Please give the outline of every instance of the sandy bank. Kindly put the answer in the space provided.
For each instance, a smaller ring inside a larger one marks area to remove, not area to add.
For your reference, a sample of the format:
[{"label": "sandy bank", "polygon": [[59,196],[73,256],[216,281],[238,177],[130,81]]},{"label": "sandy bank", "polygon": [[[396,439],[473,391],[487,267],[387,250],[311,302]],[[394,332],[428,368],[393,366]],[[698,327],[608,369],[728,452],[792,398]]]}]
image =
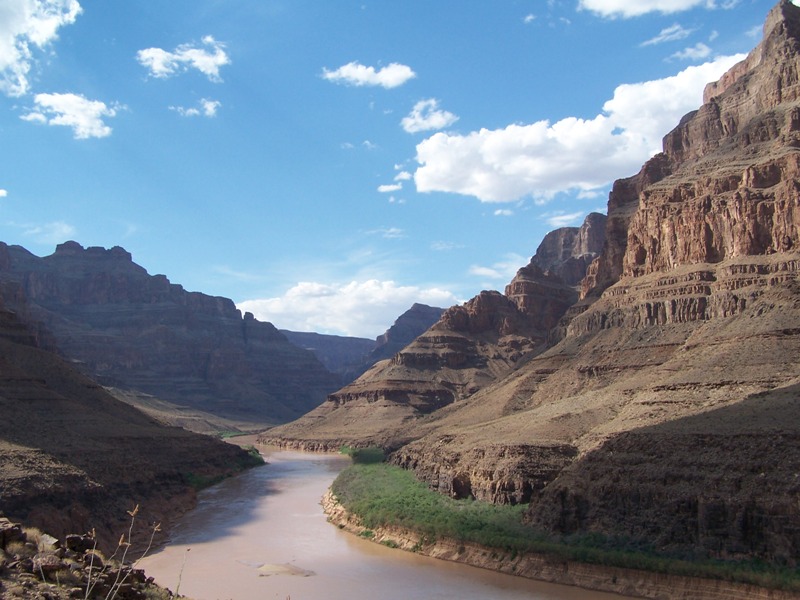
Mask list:
[{"label": "sandy bank", "polygon": [[[439,539],[431,542],[413,531],[397,527],[374,529],[373,541],[423,555],[538,580],[635,597],[663,600],[795,600],[799,597],[794,593],[723,581],[662,574],[637,570],[602,566],[559,560],[546,555],[527,553],[514,556],[474,544],[447,539]],[[323,498],[322,505],[329,521],[340,528],[357,535],[365,531],[358,518],[347,511],[329,490]]]}]

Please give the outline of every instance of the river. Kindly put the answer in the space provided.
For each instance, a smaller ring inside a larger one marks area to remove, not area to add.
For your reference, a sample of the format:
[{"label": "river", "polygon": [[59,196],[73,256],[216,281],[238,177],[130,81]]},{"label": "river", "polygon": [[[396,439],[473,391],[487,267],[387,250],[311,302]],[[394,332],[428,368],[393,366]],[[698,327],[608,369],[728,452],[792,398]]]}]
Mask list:
[{"label": "river", "polygon": [[183,516],[173,527],[170,543],[141,561],[140,565],[161,584],[196,600],[368,600],[435,600],[439,599],[480,600],[618,600],[622,596],[533,581],[388,548],[341,531],[327,522],[319,500],[349,459],[340,456],[281,451],[267,453],[268,465],[248,471],[201,492],[197,507]]}]

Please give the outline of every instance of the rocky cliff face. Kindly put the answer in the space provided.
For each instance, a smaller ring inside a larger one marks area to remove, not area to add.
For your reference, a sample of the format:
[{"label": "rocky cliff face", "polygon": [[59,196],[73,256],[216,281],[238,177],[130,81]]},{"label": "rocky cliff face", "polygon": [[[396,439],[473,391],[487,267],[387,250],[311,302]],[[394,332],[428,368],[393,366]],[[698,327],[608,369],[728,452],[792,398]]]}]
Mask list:
[{"label": "rocky cliff face", "polygon": [[[58,246],[55,253],[40,259],[19,247],[0,244],[0,281],[24,297],[30,316],[50,331],[60,352],[104,385],[145,393],[173,403],[200,409],[240,422],[261,425],[290,420],[318,405],[337,385],[335,377],[324,369],[311,353],[291,345],[271,324],[259,322],[248,313],[243,317],[231,300],[187,291],[160,275],[150,276],[123,248],[85,248],[72,241]],[[6,301],[16,308],[20,298],[11,295]]]},{"label": "rocky cliff face", "polygon": [[[337,427],[357,441],[402,441],[392,458],[444,493],[502,502],[530,501],[529,518],[550,531],[563,535],[601,533],[689,557],[757,558],[794,565],[800,555],[800,512],[794,500],[800,490],[792,470],[800,438],[796,389],[800,382],[800,183],[800,70],[800,8],[783,0],[768,14],[763,41],[748,58],[707,89],[705,105],[686,116],[664,140],[664,151],[646,163],[637,175],[616,182],[610,194],[603,249],[588,268],[577,301],[531,266],[511,283],[504,296],[483,295],[449,313],[419,341],[434,334],[441,324],[473,361],[479,356],[464,340],[489,351],[485,366],[507,362],[471,390],[426,414],[380,412],[358,404],[358,420],[338,419]],[[382,389],[386,399],[399,388],[391,371],[375,369],[356,383],[363,389]],[[449,354],[430,359],[427,379],[417,370],[417,385],[438,383],[459,346],[450,342]],[[377,430],[372,418],[391,421],[391,433],[359,436],[362,422]],[[500,345],[511,340],[520,354],[511,362]],[[320,416],[306,431],[323,431],[329,413]],[[547,338],[541,332],[556,323]]]}]

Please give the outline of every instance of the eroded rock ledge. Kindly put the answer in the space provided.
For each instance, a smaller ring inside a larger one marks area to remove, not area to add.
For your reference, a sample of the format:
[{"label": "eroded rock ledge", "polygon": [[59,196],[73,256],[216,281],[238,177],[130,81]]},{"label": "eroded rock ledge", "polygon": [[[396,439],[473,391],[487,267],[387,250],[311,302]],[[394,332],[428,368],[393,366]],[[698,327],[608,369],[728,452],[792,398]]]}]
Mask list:
[{"label": "eroded rock ledge", "polygon": [[[514,556],[472,543],[449,539],[429,540],[414,531],[398,527],[385,527],[373,530],[372,541],[430,557],[451,561],[531,579],[642,598],[684,600],[789,600],[798,598],[794,593],[723,581],[662,574],[632,569],[600,566],[557,559],[543,554],[525,553]],[[329,522],[346,531],[358,535],[367,531],[356,516],[348,512],[330,491],[322,498],[322,505]]]}]

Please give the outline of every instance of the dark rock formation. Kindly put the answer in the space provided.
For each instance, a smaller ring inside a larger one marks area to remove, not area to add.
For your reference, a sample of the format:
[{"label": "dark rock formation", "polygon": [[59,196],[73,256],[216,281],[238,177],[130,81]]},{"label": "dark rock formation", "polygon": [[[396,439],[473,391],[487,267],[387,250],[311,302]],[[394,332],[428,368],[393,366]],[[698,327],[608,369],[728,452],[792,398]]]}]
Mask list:
[{"label": "dark rock formation", "polygon": [[39,347],[36,336],[18,316],[0,303],[0,488],[0,509],[5,515],[46,529],[57,535],[96,528],[102,547],[109,547],[127,527],[127,512],[140,503],[142,524],[164,521],[193,506],[196,483],[214,481],[253,464],[252,457],[238,447],[178,428],[163,426],[139,411],[111,397],[103,388],[54,354]]},{"label": "dark rock formation", "polygon": [[578,285],[585,276],[587,268],[592,261],[597,257],[604,244],[606,235],[606,216],[599,213],[589,213],[580,227],[565,227],[557,229],[545,235],[530,263],[539,267],[544,271],[551,271],[567,284],[573,286]]},{"label": "dark rock formation", "polygon": [[318,405],[338,385],[335,377],[324,369],[312,354],[293,345],[270,324],[257,321],[250,313],[243,316],[229,299],[186,291],[162,275],[150,276],[123,248],[84,248],[73,241],[59,245],[54,254],[39,259],[21,247],[0,244],[0,284],[20,292],[6,300],[15,310],[23,297],[28,314],[50,332],[60,352],[105,386],[148,394],[174,404],[188,406],[244,423],[269,424],[290,420]]},{"label": "dark rock formation", "polygon": [[[154,597],[173,597],[169,591],[157,585],[140,569],[136,568],[133,559],[146,550],[147,539],[143,540],[145,548],[127,554],[122,546],[114,559],[107,559],[101,554],[96,538],[89,535],[71,534],[60,540],[36,529],[25,528],[4,518],[0,518],[0,575],[0,588],[5,598],[48,598],[54,600],[66,600],[72,598],[118,598],[122,600],[143,600]],[[123,553],[128,556],[127,562],[121,559]]]}]

